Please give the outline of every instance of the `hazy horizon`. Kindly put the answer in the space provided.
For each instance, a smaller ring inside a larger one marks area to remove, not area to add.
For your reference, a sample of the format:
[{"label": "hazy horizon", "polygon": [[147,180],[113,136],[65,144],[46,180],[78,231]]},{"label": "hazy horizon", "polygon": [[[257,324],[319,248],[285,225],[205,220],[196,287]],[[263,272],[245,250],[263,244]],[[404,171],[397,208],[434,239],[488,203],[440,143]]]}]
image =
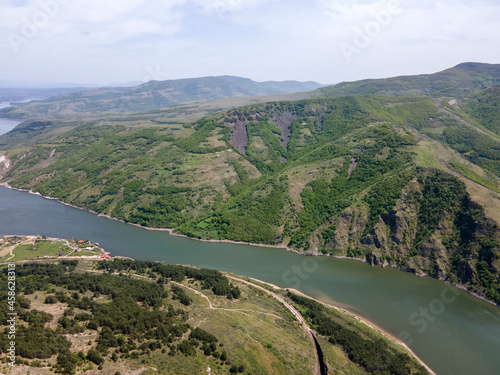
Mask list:
[{"label": "hazy horizon", "polygon": [[500,4],[492,0],[448,1],[441,2],[408,0],[369,1],[325,0],[205,0],[134,0],[124,3],[113,0],[106,1],[26,0],[22,3],[10,1],[0,7],[0,30],[4,37],[0,39],[0,49],[4,58],[0,61],[0,81],[25,82],[35,85],[66,83],[101,86],[119,83],[140,83],[149,81],[227,75],[249,78],[255,81],[313,81],[326,84],[370,78],[380,78],[438,72],[464,62],[500,63],[500,34],[496,33],[500,16]]}]

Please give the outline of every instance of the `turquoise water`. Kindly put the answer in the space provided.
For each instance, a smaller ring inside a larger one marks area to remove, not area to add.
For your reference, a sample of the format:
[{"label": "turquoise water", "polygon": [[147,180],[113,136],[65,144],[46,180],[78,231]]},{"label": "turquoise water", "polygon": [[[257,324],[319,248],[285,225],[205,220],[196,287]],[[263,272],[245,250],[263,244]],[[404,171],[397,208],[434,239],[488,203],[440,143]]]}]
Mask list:
[{"label": "turquoise water", "polygon": [[417,355],[438,374],[500,374],[500,309],[451,286],[428,277],[422,278],[390,268],[371,267],[364,263],[348,260],[323,257],[306,257],[280,249],[225,243],[202,242],[171,235],[167,232],[146,230],[64,205],[35,195],[0,187],[0,235],[11,234],[41,234],[55,237],[85,239],[97,242],[113,255],[121,255],[143,260],[158,260],[170,263],[212,268],[257,278],[284,287],[295,288],[311,296],[347,309],[371,321],[406,342]]}]

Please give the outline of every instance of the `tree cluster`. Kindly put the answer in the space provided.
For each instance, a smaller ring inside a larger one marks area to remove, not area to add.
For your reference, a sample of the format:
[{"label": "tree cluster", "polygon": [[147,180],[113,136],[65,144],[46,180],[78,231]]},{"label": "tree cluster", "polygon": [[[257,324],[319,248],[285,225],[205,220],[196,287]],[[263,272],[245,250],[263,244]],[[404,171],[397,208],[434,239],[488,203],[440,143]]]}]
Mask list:
[{"label": "tree cluster", "polygon": [[286,294],[298,307],[302,314],[316,331],[320,334],[327,336],[330,343],[335,345],[339,345],[348,356],[351,361],[359,365],[369,374],[394,374],[409,375],[417,373],[425,375],[426,371],[406,354],[398,353],[393,349],[382,339],[367,334],[363,334],[357,330],[347,322],[335,319],[333,314],[330,314],[323,305],[313,300],[290,293]]}]

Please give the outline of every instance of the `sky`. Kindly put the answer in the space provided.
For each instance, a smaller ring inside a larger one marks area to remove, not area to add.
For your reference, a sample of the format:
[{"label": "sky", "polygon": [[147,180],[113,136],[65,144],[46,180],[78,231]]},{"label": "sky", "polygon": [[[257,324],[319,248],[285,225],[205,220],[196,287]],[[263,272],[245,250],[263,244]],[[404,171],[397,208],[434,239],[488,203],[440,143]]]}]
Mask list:
[{"label": "sky", "polygon": [[258,81],[277,80],[315,81],[326,84],[363,79],[438,72],[464,62],[500,63],[500,1],[492,0],[237,0],[0,0],[0,81],[21,81],[33,84],[69,82],[104,85],[119,82],[146,82],[153,79],[160,80],[223,75],[237,75]]}]

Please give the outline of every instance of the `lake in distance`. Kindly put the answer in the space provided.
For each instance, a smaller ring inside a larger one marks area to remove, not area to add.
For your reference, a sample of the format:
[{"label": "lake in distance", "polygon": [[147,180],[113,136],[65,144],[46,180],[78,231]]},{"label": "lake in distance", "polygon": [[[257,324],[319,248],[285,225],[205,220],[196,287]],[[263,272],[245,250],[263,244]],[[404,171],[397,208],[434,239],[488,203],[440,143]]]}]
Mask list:
[{"label": "lake in distance", "polygon": [[[10,119],[0,118],[0,135],[8,132],[11,130],[16,126],[22,122],[23,121],[12,120]],[[10,106],[10,102],[0,102],[0,109],[5,108]]]},{"label": "lake in distance", "polygon": [[374,323],[394,336],[402,338],[419,357],[438,374],[468,375],[475,374],[500,374],[500,309],[461,290],[429,277],[420,277],[391,268],[371,267],[365,263],[328,257],[307,257],[280,249],[226,243],[202,242],[172,235],[164,231],[151,231],[100,216],[25,192],[16,191],[0,186],[0,235],[41,235],[71,239],[86,239],[98,243],[113,256],[124,256],[136,259],[162,261],[173,264],[188,264],[193,266],[211,268],[257,278],[284,287],[295,288],[311,296],[344,308]]}]

